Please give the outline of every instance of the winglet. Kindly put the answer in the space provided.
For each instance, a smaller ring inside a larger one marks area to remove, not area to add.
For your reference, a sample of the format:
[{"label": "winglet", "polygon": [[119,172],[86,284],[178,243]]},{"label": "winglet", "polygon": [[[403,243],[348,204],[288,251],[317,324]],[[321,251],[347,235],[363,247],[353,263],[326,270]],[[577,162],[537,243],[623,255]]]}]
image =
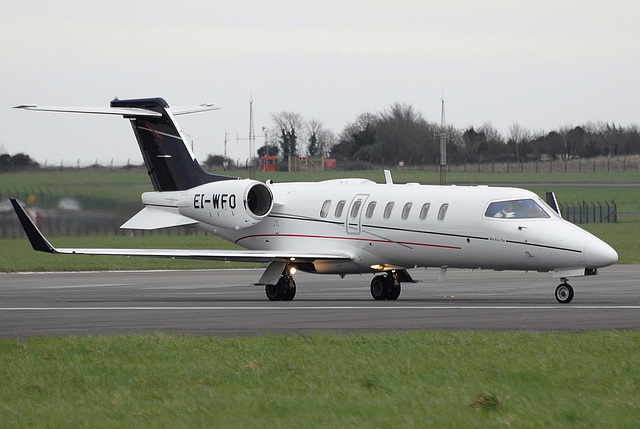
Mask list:
[{"label": "winglet", "polygon": [[55,249],[38,229],[24,209],[17,201],[16,199],[9,199],[27,236],[34,250],[49,253],[56,253]]}]

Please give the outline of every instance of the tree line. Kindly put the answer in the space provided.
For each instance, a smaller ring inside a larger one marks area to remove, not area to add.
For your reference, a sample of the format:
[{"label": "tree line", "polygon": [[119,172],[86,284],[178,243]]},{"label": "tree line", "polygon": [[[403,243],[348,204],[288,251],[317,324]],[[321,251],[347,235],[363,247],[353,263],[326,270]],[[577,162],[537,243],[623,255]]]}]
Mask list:
[{"label": "tree line", "polygon": [[[257,150],[257,156],[271,155],[285,160],[289,156],[314,156],[319,155],[344,161],[381,164],[391,164],[401,161],[411,164],[431,164],[439,162],[440,154],[441,125],[436,122],[429,122],[409,104],[396,103],[380,113],[363,113],[345,127],[339,135],[325,128],[321,121],[314,119],[306,121],[297,113],[283,112],[272,115],[272,126],[265,131],[267,144]],[[453,164],[484,162],[514,162],[519,163],[543,159],[558,160],[604,156],[626,156],[640,153],[640,128],[637,124],[625,126],[605,122],[589,123],[578,126],[566,126],[550,131],[533,131],[515,123],[508,130],[506,135],[502,134],[488,121],[479,127],[471,125],[461,129],[447,125],[445,132],[447,143],[447,162]]]},{"label": "tree line", "polygon": [[[380,113],[362,113],[352,122],[347,124],[339,135],[328,129],[317,119],[305,120],[299,113],[283,112],[272,114],[270,128],[263,128],[265,145],[257,149],[257,156],[275,156],[284,161],[290,156],[323,156],[358,164],[363,169],[372,164],[396,165],[402,161],[409,165],[425,165],[438,163],[440,158],[441,127],[439,123],[428,121],[409,104],[395,103]],[[471,125],[461,129],[448,125],[444,131],[447,141],[447,164],[457,164],[495,162],[510,162],[521,163],[538,160],[567,160],[577,158],[591,158],[601,156],[626,156],[640,153],[640,127],[636,124],[625,126],[606,122],[588,123],[578,126],[566,126],[550,131],[533,131],[513,122],[506,135],[502,134],[488,121],[479,127]],[[14,155],[0,154],[0,172],[13,171],[29,168],[36,168],[40,165],[24,153]],[[223,166],[223,155],[209,154],[204,162],[209,168]],[[228,168],[234,168],[233,160],[226,160]]]},{"label": "tree line", "polygon": [[31,168],[38,168],[40,165],[28,155],[23,153],[19,153],[14,155],[10,155],[6,153],[2,153],[0,156],[0,172],[11,172],[18,171]]}]

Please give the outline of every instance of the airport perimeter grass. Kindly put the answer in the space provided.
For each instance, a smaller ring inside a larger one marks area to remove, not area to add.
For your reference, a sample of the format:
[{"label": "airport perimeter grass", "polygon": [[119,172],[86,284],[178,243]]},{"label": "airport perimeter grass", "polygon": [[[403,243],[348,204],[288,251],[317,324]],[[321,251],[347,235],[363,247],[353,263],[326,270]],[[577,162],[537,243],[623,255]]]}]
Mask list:
[{"label": "airport perimeter grass", "polygon": [[640,419],[640,332],[610,332],[568,334],[415,332],[374,335],[305,335],[240,338],[190,337],[171,335],[49,338],[0,341],[0,426],[9,427],[394,427],[636,427]]},{"label": "airport perimeter grass", "polygon": [[[53,204],[57,201],[55,197],[70,197],[79,198],[87,209],[100,209],[106,207],[120,211],[135,211],[140,205],[140,193],[153,190],[147,174],[142,168],[120,169],[95,168],[78,170],[43,170],[30,172],[6,173],[0,175],[0,194],[3,199],[16,197],[25,201],[31,192],[37,196],[36,205],[44,203]],[[476,184],[512,184],[539,187],[546,191],[550,190],[549,185],[561,183],[597,184],[610,183],[640,183],[640,172],[627,172],[625,173],[543,173],[448,173],[446,183],[459,185]],[[329,170],[322,172],[256,172],[256,179],[262,181],[273,179],[276,183],[285,182],[307,182],[352,177],[368,179],[381,183],[385,182],[383,170],[353,171]],[[439,184],[439,174],[433,171],[413,170],[393,170],[392,174],[395,183],[417,182],[423,184]],[[248,172],[244,170],[215,173],[235,176],[248,177]],[[565,191],[569,200],[581,199],[584,188],[577,190],[578,197],[570,190]],[[618,194],[613,194],[614,190],[608,189],[599,200],[618,199]]]}]

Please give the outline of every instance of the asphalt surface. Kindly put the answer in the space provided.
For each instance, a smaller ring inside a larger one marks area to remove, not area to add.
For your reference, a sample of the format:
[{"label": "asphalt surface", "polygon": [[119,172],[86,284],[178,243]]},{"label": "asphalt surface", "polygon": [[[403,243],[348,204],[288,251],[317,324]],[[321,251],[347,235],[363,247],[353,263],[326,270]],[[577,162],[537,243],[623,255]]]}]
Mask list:
[{"label": "asphalt surface", "polygon": [[398,301],[374,301],[369,293],[370,275],[339,277],[298,273],[295,278],[298,288],[295,300],[288,302],[269,302],[262,287],[250,285],[262,274],[257,270],[213,270],[189,271],[0,274],[0,339],[71,335],[92,335],[163,332],[196,335],[242,336],[272,334],[403,332],[417,330],[576,331],[607,329],[640,329],[640,265],[619,265],[599,270],[601,275],[571,279],[576,294],[572,304],[558,304],[553,296],[559,281],[547,273],[506,272],[449,270],[444,282],[438,282],[439,270],[410,270],[411,274],[419,283],[402,285],[403,291]]}]

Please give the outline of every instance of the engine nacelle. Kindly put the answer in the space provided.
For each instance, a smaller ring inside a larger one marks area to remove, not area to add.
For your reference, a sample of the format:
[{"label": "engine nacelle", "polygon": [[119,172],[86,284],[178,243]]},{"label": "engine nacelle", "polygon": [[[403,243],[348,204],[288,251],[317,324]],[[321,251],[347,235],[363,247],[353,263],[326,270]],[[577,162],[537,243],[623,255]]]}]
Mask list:
[{"label": "engine nacelle", "polygon": [[240,229],[254,225],[266,217],[271,211],[273,207],[273,195],[270,189],[263,183],[253,180],[225,180],[202,185],[183,192],[179,200],[178,206],[180,214],[207,224],[223,228]]}]

